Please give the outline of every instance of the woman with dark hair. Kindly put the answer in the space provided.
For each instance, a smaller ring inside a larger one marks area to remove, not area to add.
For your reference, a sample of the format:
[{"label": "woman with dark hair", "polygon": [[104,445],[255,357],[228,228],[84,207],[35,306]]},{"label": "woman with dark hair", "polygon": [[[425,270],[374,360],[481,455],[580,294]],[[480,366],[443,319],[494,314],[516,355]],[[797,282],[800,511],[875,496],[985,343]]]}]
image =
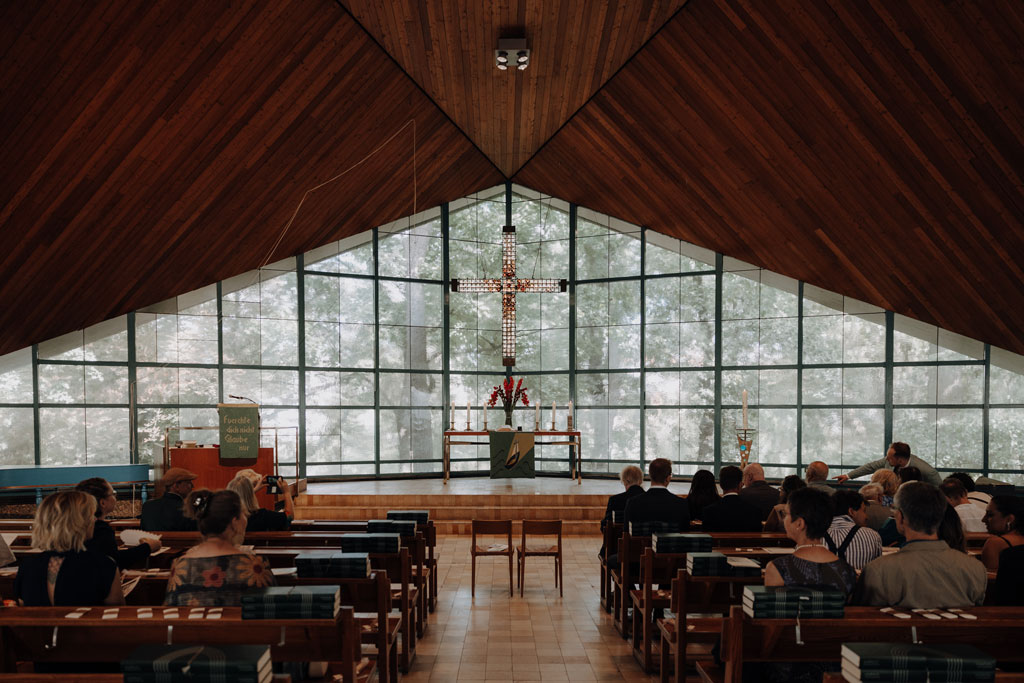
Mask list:
[{"label": "woman with dark hair", "polygon": [[709,505],[718,502],[721,498],[716,486],[714,474],[707,469],[700,469],[694,473],[689,492],[686,497],[691,521],[702,519],[702,513],[704,508]]},{"label": "woman with dark hair", "polygon": [[951,549],[958,550],[966,554],[967,550],[966,537],[962,520],[960,516],[952,505],[947,505],[941,522],[937,532],[939,540],[944,540]]},{"label": "woman with dark hair", "polygon": [[[827,549],[824,539],[833,517],[833,497],[821,489],[806,487],[790,493],[783,514],[783,519],[786,535],[796,543],[794,554],[778,557],[767,565],[764,580],[765,586],[800,587],[821,590],[838,590],[848,597],[854,589],[857,575],[851,566]],[[781,662],[762,665],[751,672],[760,681],[798,683],[821,681],[825,670],[838,670],[837,665],[821,662]],[[747,664],[743,672],[747,674]]]},{"label": "woman with dark hair", "polygon": [[113,529],[106,519],[116,506],[116,493],[109,482],[102,478],[85,479],[77,484],[76,490],[89,494],[96,500],[96,518],[93,535],[85,544],[86,550],[95,550],[112,558],[120,569],[124,569],[143,564],[150,555],[161,547],[160,541],[154,536],[145,537],[136,547],[118,550],[118,543]]},{"label": "woman with dark hair", "polygon": [[784,531],[783,520],[783,513],[789,497],[794,491],[807,487],[806,482],[800,477],[796,475],[789,475],[783,479],[781,484],[780,501],[773,509],[770,513],[765,523],[764,532],[777,532]]},{"label": "woman with dark hair", "polygon": [[981,558],[988,571],[998,571],[1001,553],[1008,548],[1024,544],[1024,504],[1017,496],[999,495],[993,497],[987,508],[983,521],[992,537],[987,540],[982,549]]},{"label": "woman with dark hair", "polygon": [[227,490],[214,492],[203,489],[191,492],[185,500],[183,511],[186,517],[196,520],[202,541],[173,562],[164,604],[183,606],[240,606],[241,594],[248,589],[276,585],[269,567],[261,558],[240,548],[239,544],[243,541],[248,518],[237,493]]}]

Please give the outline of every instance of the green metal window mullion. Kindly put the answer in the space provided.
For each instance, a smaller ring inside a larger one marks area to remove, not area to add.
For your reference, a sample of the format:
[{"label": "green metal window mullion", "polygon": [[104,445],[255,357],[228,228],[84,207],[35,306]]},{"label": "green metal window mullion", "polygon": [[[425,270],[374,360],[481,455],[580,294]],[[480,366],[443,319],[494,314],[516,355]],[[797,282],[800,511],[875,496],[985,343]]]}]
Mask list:
[{"label": "green metal window mullion", "polygon": [[380,476],[380,442],[381,438],[380,429],[381,422],[380,417],[380,324],[379,281],[379,239],[378,228],[374,227],[372,231],[374,284],[373,295],[374,318],[375,322],[374,329],[374,359],[373,363],[374,373],[374,465],[375,478]]},{"label": "green metal window mullion", "polygon": [[[576,236],[578,217],[577,204],[571,203],[569,209],[569,344],[568,352],[569,356],[568,372],[569,388],[569,395],[575,407],[579,405],[576,392],[576,322],[577,318],[576,301],[576,279],[577,275],[576,260]],[[579,430],[578,420],[579,410],[574,417],[577,421],[575,428]],[[570,459],[572,447],[569,447]]]},{"label": "green metal window mullion", "polygon": [[127,317],[127,350],[130,423],[130,443],[129,462],[137,465],[139,461],[138,442],[138,391],[135,316],[135,312],[128,312]]},{"label": "green metal window mullion", "polygon": [[304,255],[300,253],[296,257],[298,329],[297,333],[298,351],[298,398],[299,404],[297,445],[298,449],[296,467],[297,478],[304,478],[306,474],[306,410],[307,404],[306,393],[305,336]]},{"label": "green metal window mullion", "polygon": [[804,281],[798,281],[798,331],[797,365],[796,408],[797,417],[796,426],[796,456],[798,472],[802,466],[802,418],[803,410],[802,391],[803,369],[803,305]]},{"label": "green metal window mullion", "polygon": [[886,310],[885,315],[886,324],[885,341],[885,407],[884,424],[885,440],[884,447],[893,442],[893,411],[894,371],[894,313]]},{"label": "green metal window mullion", "polygon": [[990,409],[991,405],[990,396],[991,360],[991,346],[987,342],[984,346],[984,357],[985,361],[984,372],[983,407],[983,453],[982,472],[984,476],[989,476],[990,421]]},{"label": "green metal window mullion", "polygon": [[723,306],[723,277],[724,259],[721,253],[716,253],[715,274],[715,327],[714,414],[715,421],[714,442],[714,470],[716,477],[721,467],[722,461],[722,333],[721,321]]},{"label": "green metal window mullion", "polygon": [[217,322],[218,350],[217,348],[218,395],[221,402],[225,401],[224,388],[224,353],[223,320],[222,281],[217,281],[216,287]]},{"label": "green metal window mullion", "polygon": [[[505,225],[512,225],[513,218],[512,199],[512,184],[511,180],[507,180],[505,184]],[[512,367],[507,365],[504,369],[505,378],[510,378],[512,375]],[[518,251],[518,240],[516,246],[516,251]],[[518,254],[516,254],[516,259],[518,262]]]},{"label": "green metal window mullion", "polygon": [[444,291],[442,325],[443,342],[442,347],[442,418],[441,431],[446,430],[450,418],[448,414],[451,398],[450,383],[451,379],[450,364],[450,296],[451,292],[449,260],[450,250],[449,240],[450,236],[450,219],[448,202],[441,205],[442,257],[442,276]]},{"label": "green metal window mullion", "polygon": [[639,428],[640,466],[642,470],[646,469],[645,464],[646,451],[645,446],[646,400],[646,361],[645,357],[646,347],[645,343],[646,335],[646,290],[644,277],[646,261],[646,227],[641,226],[640,247],[640,327],[641,331],[640,340],[640,367],[639,371],[640,415]]},{"label": "green metal window mullion", "polygon": [[38,344],[33,344],[31,348],[32,374],[33,406],[34,436],[34,462],[37,467],[41,465],[41,444],[40,421],[39,380]]}]

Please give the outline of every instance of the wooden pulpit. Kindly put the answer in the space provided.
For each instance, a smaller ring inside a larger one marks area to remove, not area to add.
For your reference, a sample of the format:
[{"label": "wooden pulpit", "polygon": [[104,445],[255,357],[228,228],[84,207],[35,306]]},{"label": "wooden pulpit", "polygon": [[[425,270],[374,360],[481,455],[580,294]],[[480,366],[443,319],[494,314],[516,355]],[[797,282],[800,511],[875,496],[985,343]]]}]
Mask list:
[{"label": "wooden pulpit", "polygon": [[[195,488],[205,488],[216,490],[225,488],[238,471],[250,468],[263,475],[276,474],[274,463],[274,448],[259,448],[257,460],[221,460],[219,447],[175,448],[171,447],[169,451],[170,467],[183,467],[199,476],[195,481]],[[257,498],[261,506],[270,509],[274,508],[275,496],[264,491],[257,493]]]}]

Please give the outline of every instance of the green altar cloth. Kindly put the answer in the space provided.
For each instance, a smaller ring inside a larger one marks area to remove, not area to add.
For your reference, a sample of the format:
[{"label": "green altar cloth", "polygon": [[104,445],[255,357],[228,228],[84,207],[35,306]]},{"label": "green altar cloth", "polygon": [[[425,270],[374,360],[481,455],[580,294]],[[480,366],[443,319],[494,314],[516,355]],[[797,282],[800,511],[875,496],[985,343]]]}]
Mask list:
[{"label": "green altar cloth", "polygon": [[534,447],[535,434],[530,432],[508,431],[489,431],[490,449],[490,478],[535,478]]}]

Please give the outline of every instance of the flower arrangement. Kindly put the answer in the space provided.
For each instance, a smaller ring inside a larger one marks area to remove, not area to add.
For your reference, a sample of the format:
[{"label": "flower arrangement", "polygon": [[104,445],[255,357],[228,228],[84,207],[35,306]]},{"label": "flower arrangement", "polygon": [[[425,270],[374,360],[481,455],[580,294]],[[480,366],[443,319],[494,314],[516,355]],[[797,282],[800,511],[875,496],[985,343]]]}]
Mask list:
[{"label": "flower arrangement", "polygon": [[493,407],[501,399],[505,415],[505,424],[511,426],[511,422],[512,412],[517,402],[521,399],[524,406],[529,406],[529,400],[521,377],[516,384],[514,379],[509,377],[499,386],[495,386],[493,391],[488,401],[487,405]]}]

